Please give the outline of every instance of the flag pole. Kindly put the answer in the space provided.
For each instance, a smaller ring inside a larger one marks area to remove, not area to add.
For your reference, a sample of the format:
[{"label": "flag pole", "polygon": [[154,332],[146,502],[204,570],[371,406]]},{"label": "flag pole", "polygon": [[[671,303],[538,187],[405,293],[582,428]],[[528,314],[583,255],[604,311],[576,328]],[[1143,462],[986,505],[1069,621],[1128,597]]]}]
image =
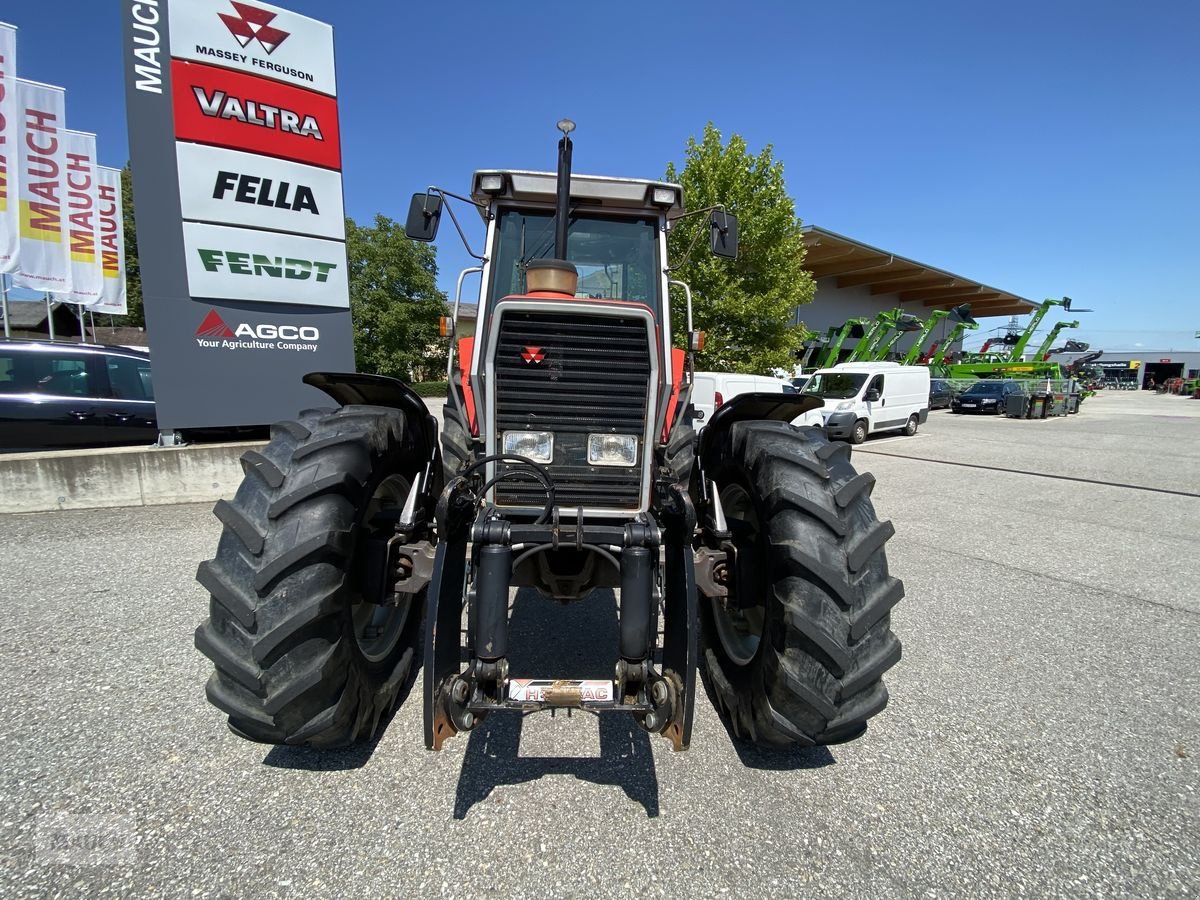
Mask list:
[{"label": "flag pole", "polygon": [[53,311],[51,305],[50,295],[47,291],[44,295],[47,313],[47,320],[49,332],[49,337],[52,341],[56,339],[53,317]]},{"label": "flag pole", "polygon": [[80,343],[86,343],[86,325],[85,321],[84,308],[83,304],[78,304],[78,316],[81,330]]},{"label": "flag pole", "polygon": [[0,295],[2,295],[2,306],[4,322],[4,335],[6,339],[11,337],[11,332],[8,301],[9,297],[8,275],[0,275]]}]

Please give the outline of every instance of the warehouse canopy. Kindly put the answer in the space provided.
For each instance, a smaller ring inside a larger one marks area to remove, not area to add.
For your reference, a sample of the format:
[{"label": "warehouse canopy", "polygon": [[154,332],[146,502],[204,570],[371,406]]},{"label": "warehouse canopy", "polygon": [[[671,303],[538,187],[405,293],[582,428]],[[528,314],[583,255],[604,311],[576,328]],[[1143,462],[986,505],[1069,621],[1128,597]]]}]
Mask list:
[{"label": "warehouse canopy", "polygon": [[867,287],[872,295],[896,295],[902,307],[919,316],[933,309],[949,309],[963,303],[970,303],[972,317],[1021,315],[1032,312],[1038,305],[1030,300],[953,273],[888,252],[816,226],[803,226],[802,230],[807,251],[805,265],[816,279],[835,278],[838,288]]}]

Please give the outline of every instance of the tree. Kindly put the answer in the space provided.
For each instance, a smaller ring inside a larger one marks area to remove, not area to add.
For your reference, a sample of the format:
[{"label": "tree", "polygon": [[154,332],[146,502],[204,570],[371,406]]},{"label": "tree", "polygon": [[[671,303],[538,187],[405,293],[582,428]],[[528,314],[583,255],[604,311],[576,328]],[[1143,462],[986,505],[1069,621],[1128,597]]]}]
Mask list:
[{"label": "tree", "polygon": [[131,327],[145,327],[141,282],[134,209],[131,168],[128,162],[121,172],[121,185],[127,297],[127,315],[116,317],[120,325]]},{"label": "tree", "polygon": [[[669,162],[665,179],[682,184],[689,210],[720,204],[739,218],[739,259],[732,261],[711,256],[707,251],[708,217],[697,215],[675,223],[668,240],[672,262],[682,260],[694,239],[698,245],[675,276],[689,284],[693,294],[695,328],[706,332],[706,346],[696,361],[699,369],[767,374],[774,368],[792,369],[807,331],[795,323],[795,308],[812,300],[816,284],[803,266],[805,252],[800,223],[784,184],[783,164],[775,160],[769,144],[755,157],[748,152],[746,141],[736,133],[723,145],[721,133],[709,121],[700,140],[688,139],[682,173]],[[677,343],[682,343],[686,308],[682,291],[672,291],[672,313]]]},{"label": "tree", "polygon": [[382,214],[376,214],[373,227],[357,225],[351,218],[346,220],[349,284],[356,359],[358,371],[395,377],[408,381],[443,378],[446,361],[446,342],[439,335],[439,318],[446,314],[446,297],[436,286],[437,267],[435,249],[406,238],[402,226]]}]

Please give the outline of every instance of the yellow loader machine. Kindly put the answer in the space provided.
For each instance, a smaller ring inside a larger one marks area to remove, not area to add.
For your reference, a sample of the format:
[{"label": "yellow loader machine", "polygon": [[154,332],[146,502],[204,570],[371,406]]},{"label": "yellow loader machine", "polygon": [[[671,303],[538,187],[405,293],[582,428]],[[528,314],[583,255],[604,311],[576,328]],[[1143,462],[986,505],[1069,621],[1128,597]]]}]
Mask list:
[{"label": "yellow loader machine", "polygon": [[[689,745],[698,667],[738,737],[770,746],[830,744],[855,738],[888,701],[881,676],[901,658],[889,615],[904,589],[889,573],[883,546],[894,530],[877,519],[870,500],[874,479],[851,466],[849,446],[789,423],[821,401],[796,394],[744,394],[726,402],[698,433],[691,403],[692,355],[704,338],[692,328],[690,290],[685,324],[670,321],[667,231],[691,226],[718,258],[736,258],[738,220],[722,207],[685,212],[680,185],[571,174],[571,122],[562,121],[557,172],[477,171],[467,198],[434,187],[413,197],[406,230],[414,240],[432,240],[445,209],[462,235],[450,198],[475,207],[486,228],[475,334],[452,341],[443,429],[411,387],[390,378],[353,373],[312,373],[304,379],[337,402],[274,426],[269,445],[242,458],[246,477],[233,499],[214,509],[224,526],[215,557],[201,564],[197,579],[211,594],[210,617],[196,632],[196,646],[216,665],[206,693],[238,735],[260,742],[331,747],[371,738],[397,703],[416,663],[423,658],[424,744],[433,750],[488,716],[562,707],[628,716],[682,750]],[[563,602],[612,604],[618,626],[610,679],[548,679],[509,668],[510,593],[525,585]]]}]

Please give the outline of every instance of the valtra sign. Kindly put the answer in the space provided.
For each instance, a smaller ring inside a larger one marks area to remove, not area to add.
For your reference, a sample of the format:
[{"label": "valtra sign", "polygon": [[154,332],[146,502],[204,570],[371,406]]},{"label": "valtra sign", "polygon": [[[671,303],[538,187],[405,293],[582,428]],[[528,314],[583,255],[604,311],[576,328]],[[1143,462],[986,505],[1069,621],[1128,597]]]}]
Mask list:
[{"label": "valtra sign", "polygon": [[211,66],[173,61],[172,73],[176,135],[179,139],[281,157],[298,162],[339,169],[341,164],[336,102],[333,98]]},{"label": "valtra sign", "polygon": [[331,27],[270,4],[224,0],[135,0],[126,5],[126,91],[142,275],[160,426],[167,429],[270,423],[328,400],[300,380],[310,371],[353,371],[339,129]]}]

